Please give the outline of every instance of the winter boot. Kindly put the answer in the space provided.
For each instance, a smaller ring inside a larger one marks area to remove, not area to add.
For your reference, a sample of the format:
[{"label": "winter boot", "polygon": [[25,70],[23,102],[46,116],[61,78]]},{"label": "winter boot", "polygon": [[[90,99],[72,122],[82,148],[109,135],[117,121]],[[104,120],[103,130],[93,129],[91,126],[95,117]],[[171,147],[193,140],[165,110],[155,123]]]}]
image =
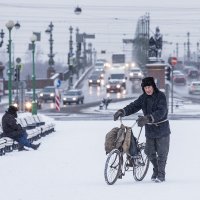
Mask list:
[{"label": "winter boot", "polygon": [[31,148],[35,150],[37,150],[39,148],[40,144],[40,143],[36,144],[31,144]]},{"label": "winter boot", "polygon": [[158,175],[158,166],[157,159],[152,159],[154,160],[151,160],[152,165],[153,163],[153,173],[151,177],[151,180],[154,181],[155,181]]},{"label": "winter boot", "polygon": [[20,146],[18,149],[18,151],[30,151],[28,149],[24,148],[24,146]]},{"label": "winter boot", "polygon": [[160,183],[165,181],[165,171],[166,161],[158,161],[158,175],[155,182]]}]

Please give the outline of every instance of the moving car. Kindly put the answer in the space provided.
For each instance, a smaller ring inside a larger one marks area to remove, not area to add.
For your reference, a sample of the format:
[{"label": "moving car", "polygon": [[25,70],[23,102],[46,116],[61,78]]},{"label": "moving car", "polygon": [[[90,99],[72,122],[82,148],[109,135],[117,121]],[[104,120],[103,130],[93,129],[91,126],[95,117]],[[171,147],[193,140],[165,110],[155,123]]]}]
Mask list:
[{"label": "moving car", "polygon": [[44,101],[45,102],[50,101],[48,100],[55,102],[55,87],[53,86],[48,86],[44,88],[43,89],[40,94],[40,99]]},{"label": "moving car", "polygon": [[192,81],[189,85],[189,94],[193,94],[197,93],[200,94],[200,81]]},{"label": "moving car", "polygon": [[84,97],[83,92],[79,89],[73,89],[69,90],[63,94],[63,102],[64,106],[66,104],[76,103],[77,104],[81,103],[82,105],[84,102]]},{"label": "moving car", "polygon": [[92,75],[96,75],[101,79],[105,78],[104,77],[104,71],[100,71],[98,70],[96,71],[95,69],[92,73]]},{"label": "moving car", "polygon": [[192,79],[198,79],[199,77],[199,71],[196,69],[190,69],[188,72],[187,76]]},{"label": "moving car", "polygon": [[[16,97],[18,96],[15,96],[15,98],[13,102],[13,105],[19,108],[20,105],[21,107],[21,103],[22,101],[23,109],[26,111],[31,112],[32,110],[33,93],[33,92],[31,90],[30,92],[26,92],[23,98],[21,99]],[[42,102],[40,98],[39,97],[38,93],[36,93],[35,96],[36,103],[37,105],[37,109],[41,109],[42,107]]]},{"label": "moving car", "polygon": [[129,74],[129,80],[140,79],[140,80],[144,78],[144,76],[142,70],[140,68],[134,67],[136,68],[131,68]]},{"label": "moving car", "polygon": [[101,82],[100,76],[98,74],[94,75],[96,74],[92,74],[88,79],[88,85],[91,86],[91,85],[100,86]]},{"label": "moving car", "polygon": [[109,79],[107,86],[106,84],[106,90],[108,93],[113,92],[118,93],[116,92],[120,92],[126,89],[126,82],[127,78],[124,73],[114,73],[113,75],[112,73],[108,79]]},{"label": "moving car", "polygon": [[[25,95],[25,111],[27,111],[31,112],[32,110],[33,93],[34,92],[26,92]],[[41,109],[42,107],[42,102],[40,98],[39,98],[37,93],[35,94],[35,98],[37,105],[37,109]]]},{"label": "moving car", "polygon": [[185,73],[184,75],[181,71],[177,70],[174,70],[173,73],[173,82],[176,84],[181,84],[185,85],[186,83],[186,78]]}]

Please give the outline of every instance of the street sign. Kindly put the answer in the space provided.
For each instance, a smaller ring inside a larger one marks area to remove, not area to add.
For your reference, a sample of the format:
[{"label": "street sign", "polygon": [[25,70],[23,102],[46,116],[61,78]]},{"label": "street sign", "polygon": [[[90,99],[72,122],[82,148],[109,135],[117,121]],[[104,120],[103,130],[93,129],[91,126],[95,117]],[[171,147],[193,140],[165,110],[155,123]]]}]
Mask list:
[{"label": "street sign", "polygon": [[33,33],[36,37],[36,41],[41,41],[41,33],[39,32],[33,32]]},{"label": "street sign", "polygon": [[16,58],[16,62],[19,64],[21,62],[21,58],[17,57],[19,58]]},{"label": "street sign", "polygon": [[177,57],[169,57],[168,62],[171,66],[175,66],[177,63]]},{"label": "street sign", "polygon": [[83,36],[84,38],[89,39],[94,39],[95,37],[95,35],[93,34],[85,34],[84,32]]},{"label": "street sign", "polygon": [[128,44],[129,43],[133,44],[134,42],[134,40],[132,39],[123,39],[123,43]]},{"label": "street sign", "polygon": [[54,81],[54,85],[57,89],[58,88],[61,86],[61,80],[59,79],[55,79]]}]

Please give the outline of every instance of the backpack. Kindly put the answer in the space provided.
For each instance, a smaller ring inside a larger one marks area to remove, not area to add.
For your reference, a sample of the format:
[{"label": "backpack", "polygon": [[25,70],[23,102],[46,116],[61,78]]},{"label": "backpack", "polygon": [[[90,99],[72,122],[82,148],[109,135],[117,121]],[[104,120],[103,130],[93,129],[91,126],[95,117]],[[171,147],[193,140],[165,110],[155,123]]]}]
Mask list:
[{"label": "backpack", "polygon": [[118,148],[122,147],[124,153],[129,153],[129,151],[131,140],[131,133],[132,129],[129,127],[127,127],[122,124],[121,124],[120,128],[116,127],[114,128],[106,134],[105,141],[105,145],[104,143],[106,154],[110,153],[113,149],[120,149]]}]

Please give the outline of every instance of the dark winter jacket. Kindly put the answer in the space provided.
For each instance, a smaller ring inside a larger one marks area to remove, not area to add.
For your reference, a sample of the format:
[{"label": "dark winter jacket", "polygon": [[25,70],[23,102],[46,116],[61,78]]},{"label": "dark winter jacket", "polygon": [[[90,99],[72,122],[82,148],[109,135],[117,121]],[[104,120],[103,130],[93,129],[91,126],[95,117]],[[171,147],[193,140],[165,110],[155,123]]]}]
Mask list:
[{"label": "dark winter jacket", "polygon": [[155,92],[154,91],[153,95],[148,95],[144,93],[137,99],[133,102],[123,108],[125,112],[125,116],[127,116],[135,113],[142,109],[144,115],[151,115],[154,123],[162,122],[157,125],[153,124],[146,124],[145,127],[145,136],[148,138],[158,138],[168,136],[170,133],[169,121],[161,122],[167,119],[168,113],[168,109],[165,94],[159,90]]},{"label": "dark winter jacket", "polygon": [[10,138],[14,139],[18,138],[22,136],[23,128],[22,129],[21,125],[17,124],[16,117],[17,119],[17,115],[16,112],[8,111],[6,111],[2,118],[2,122],[3,134],[2,136],[6,137],[10,137]]}]

